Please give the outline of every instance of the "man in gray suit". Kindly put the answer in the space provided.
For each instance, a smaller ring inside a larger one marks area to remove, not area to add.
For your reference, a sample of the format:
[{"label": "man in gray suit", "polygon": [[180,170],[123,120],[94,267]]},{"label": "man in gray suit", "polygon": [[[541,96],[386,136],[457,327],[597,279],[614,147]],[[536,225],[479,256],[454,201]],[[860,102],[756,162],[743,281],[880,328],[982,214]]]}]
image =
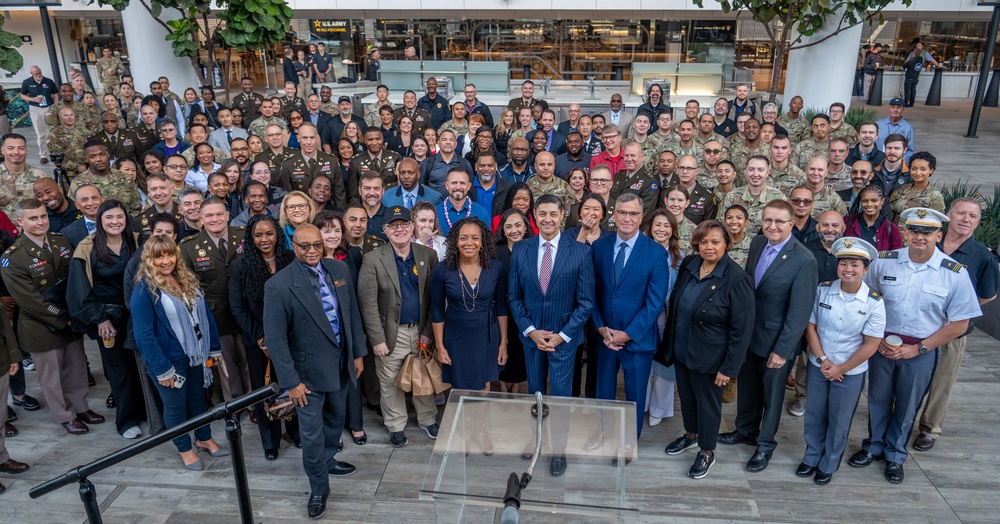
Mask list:
[{"label": "man in gray suit", "polygon": [[232,118],[232,114],[230,108],[220,107],[217,114],[217,119],[220,125],[220,127],[209,134],[208,143],[217,149],[224,151],[227,156],[231,154],[230,143],[237,138],[247,139],[249,136],[246,130],[233,125]]},{"label": "man in gray suit", "polygon": [[265,285],[264,327],[266,347],[262,347],[271,357],[281,384],[297,407],[304,469],[309,479],[311,494],[307,507],[309,519],[318,519],[325,511],[329,487],[329,475],[344,476],[354,473],[356,468],[335,458],[345,421],[347,386],[359,376],[363,369],[362,357],[366,355],[363,329],[351,275],[345,263],[323,257],[323,242],[319,228],[307,224],[297,228],[292,243],[297,260],[273,276]]},{"label": "man in gray suit", "polygon": [[[387,211],[388,217],[383,229],[389,243],[368,253],[365,257],[360,269],[358,291],[368,344],[375,356],[376,374],[379,380],[384,423],[390,434],[391,443],[395,448],[404,446],[408,443],[404,431],[408,419],[405,394],[394,382],[407,355],[414,351],[418,343],[430,346],[433,333],[430,317],[430,290],[431,274],[439,259],[433,249],[411,242],[413,227],[408,209],[402,206],[392,206]],[[438,431],[437,412],[433,395],[414,395],[412,399],[417,415],[418,426],[432,439],[436,439]]]},{"label": "man in gray suit", "polygon": [[793,209],[787,201],[777,200],[766,203],[762,212],[763,235],[757,236],[751,244],[746,270],[754,279],[755,287],[756,315],[749,351],[738,377],[736,431],[719,434],[719,443],[756,445],[756,451],[745,466],[748,472],[760,472],[766,468],[776,446],[775,435],[780,421],[786,380],[795,358],[814,303],[818,283],[817,262],[811,252],[791,236]]},{"label": "man in gray suit", "polygon": [[623,103],[623,99],[622,95],[618,93],[614,93],[611,98],[610,103],[610,109],[601,114],[604,116],[606,124],[616,124],[620,129],[630,131],[631,127],[632,116],[626,112]]}]

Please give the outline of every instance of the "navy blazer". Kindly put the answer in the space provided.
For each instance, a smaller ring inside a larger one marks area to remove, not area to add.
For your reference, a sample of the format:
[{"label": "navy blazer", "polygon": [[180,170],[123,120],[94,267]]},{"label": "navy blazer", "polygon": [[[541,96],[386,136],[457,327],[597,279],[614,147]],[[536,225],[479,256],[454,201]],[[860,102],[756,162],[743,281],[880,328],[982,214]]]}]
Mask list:
[{"label": "navy blazer", "polygon": [[349,381],[356,383],[354,359],[367,355],[361,317],[357,302],[355,287],[347,265],[340,261],[324,258],[321,262],[332,286],[336,290],[339,306],[343,345],[337,342],[318,295],[313,289],[307,269],[298,261],[293,262],[270,278],[265,285],[264,316],[265,341],[282,387],[288,389],[303,384],[312,391],[337,391],[346,384],[341,383],[340,365],[346,368]]},{"label": "navy blazer", "polygon": [[[721,373],[729,377],[737,377],[744,361],[754,323],[755,309],[753,281],[739,264],[726,255],[719,262],[722,267],[722,278],[703,290],[694,304],[695,321],[691,321],[685,366],[698,373],[709,374]],[[674,346],[676,334],[678,305],[685,288],[695,279],[688,267],[695,261],[701,258],[697,255],[686,257],[679,267],[677,280],[671,294],[663,339],[655,357],[658,362],[668,366],[675,361]]]},{"label": "navy blazer", "polygon": [[[395,187],[386,189],[382,200],[382,204],[388,207],[399,206],[405,206],[403,195],[403,191],[400,185]],[[443,201],[443,196],[438,192],[422,184],[418,184],[417,197],[415,202],[427,201],[436,206]]]},{"label": "navy blazer", "polygon": [[542,236],[536,235],[515,244],[510,258],[507,294],[509,311],[517,324],[524,346],[532,348],[537,347],[533,340],[523,335],[524,330],[533,325],[537,329],[566,334],[571,340],[569,344],[560,344],[557,348],[575,348],[584,342],[584,328],[594,306],[594,272],[590,247],[563,233],[560,238],[547,292],[542,294],[538,277],[538,253]]},{"label": "navy blazer", "polygon": [[[185,367],[188,359],[169,322],[160,297],[154,295],[145,281],[139,281],[134,287],[130,301],[130,309],[135,341],[147,370],[155,377],[165,374],[177,363],[184,363]],[[204,302],[209,323],[210,355],[221,352],[219,337],[214,317],[206,302]]]},{"label": "navy blazer", "polygon": [[618,235],[610,235],[593,242],[593,254],[596,283],[596,306],[593,310],[593,321],[597,329],[605,326],[618,330],[624,330],[631,340],[626,343],[624,350],[638,352],[653,352],[658,345],[657,318],[663,309],[669,284],[669,263],[667,250],[643,234],[638,232],[638,237],[625,265],[619,283],[614,280],[614,250]]},{"label": "navy blazer", "polygon": [[[551,143],[548,150],[550,152],[555,156],[557,156],[567,151],[566,150],[565,135],[561,134],[556,128],[553,128]],[[533,137],[536,133],[540,132],[544,133],[544,131],[540,128],[533,131],[526,136],[530,146]]]},{"label": "navy blazer", "polygon": [[[795,356],[813,308],[818,284],[817,262],[811,251],[792,236],[766,270],[755,290],[756,315],[751,341],[750,350],[759,357],[767,357],[772,352],[787,360]],[[752,241],[745,270],[753,281],[756,267],[768,239],[763,235],[758,235]]]}]

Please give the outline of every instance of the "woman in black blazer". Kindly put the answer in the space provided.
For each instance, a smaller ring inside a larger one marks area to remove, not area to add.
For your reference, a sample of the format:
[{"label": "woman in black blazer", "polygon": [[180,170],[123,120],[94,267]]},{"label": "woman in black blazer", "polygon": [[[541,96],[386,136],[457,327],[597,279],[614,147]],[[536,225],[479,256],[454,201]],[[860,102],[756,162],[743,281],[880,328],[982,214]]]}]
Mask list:
[{"label": "woman in black blazer", "polygon": [[714,454],[721,417],[721,399],[723,387],[736,376],[745,358],[753,328],[755,304],[753,284],[749,275],[726,254],[731,242],[726,228],[717,220],[707,220],[698,225],[692,237],[692,247],[697,253],[687,257],[680,266],[676,283],[671,293],[665,335],[654,358],[665,365],[674,365],[685,433],[666,447],[665,452],[672,456],[697,446],[701,449],[688,473],[693,478],[704,478],[716,461]]},{"label": "woman in black blazer", "polygon": [[[264,340],[263,314],[264,304],[264,285],[271,276],[287,266],[295,260],[294,254],[287,246],[284,233],[275,218],[268,215],[255,215],[249,221],[243,243],[244,254],[232,263],[229,284],[230,308],[241,330],[246,351],[251,384],[255,390],[263,386],[269,358]],[[265,460],[277,460],[281,438],[281,421],[271,421],[266,416],[261,402],[253,407],[264,450]],[[295,418],[285,423],[286,431],[296,447],[300,447],[298,420]],[[273,365],[271,371],[271,382],[278,382]]]}]

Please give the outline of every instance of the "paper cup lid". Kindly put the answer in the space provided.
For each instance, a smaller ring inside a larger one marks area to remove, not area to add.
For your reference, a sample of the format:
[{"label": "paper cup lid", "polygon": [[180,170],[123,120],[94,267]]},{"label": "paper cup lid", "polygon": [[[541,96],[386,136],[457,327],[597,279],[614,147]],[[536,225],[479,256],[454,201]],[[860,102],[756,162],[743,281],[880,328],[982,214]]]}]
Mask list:
[{"label": "paper cup lid", "polygon": [[897,346],[902,345],[902,341],[900,337],[895,335],[891,335],[887,337],[886,336],[885,341],[886,343],[892,346]]}]

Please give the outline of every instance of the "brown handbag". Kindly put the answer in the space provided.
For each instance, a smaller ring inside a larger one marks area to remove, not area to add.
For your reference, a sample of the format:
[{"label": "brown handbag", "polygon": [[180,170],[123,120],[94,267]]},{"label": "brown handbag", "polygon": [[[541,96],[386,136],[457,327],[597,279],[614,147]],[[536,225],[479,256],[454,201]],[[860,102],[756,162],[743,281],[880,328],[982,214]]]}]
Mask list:
[{"label": "brown handbag", "polygon": [[[272,421],[284,420],[289,421],[295,418],[297,414],[296,407],[294,403],[291,399],[288,391],[284,391],[275,397],[271,397],[263,401],[265,413],[268,419]],[[266,370],[264,380],[265,385],[271,384],[271,363],[269,359]]]}]

